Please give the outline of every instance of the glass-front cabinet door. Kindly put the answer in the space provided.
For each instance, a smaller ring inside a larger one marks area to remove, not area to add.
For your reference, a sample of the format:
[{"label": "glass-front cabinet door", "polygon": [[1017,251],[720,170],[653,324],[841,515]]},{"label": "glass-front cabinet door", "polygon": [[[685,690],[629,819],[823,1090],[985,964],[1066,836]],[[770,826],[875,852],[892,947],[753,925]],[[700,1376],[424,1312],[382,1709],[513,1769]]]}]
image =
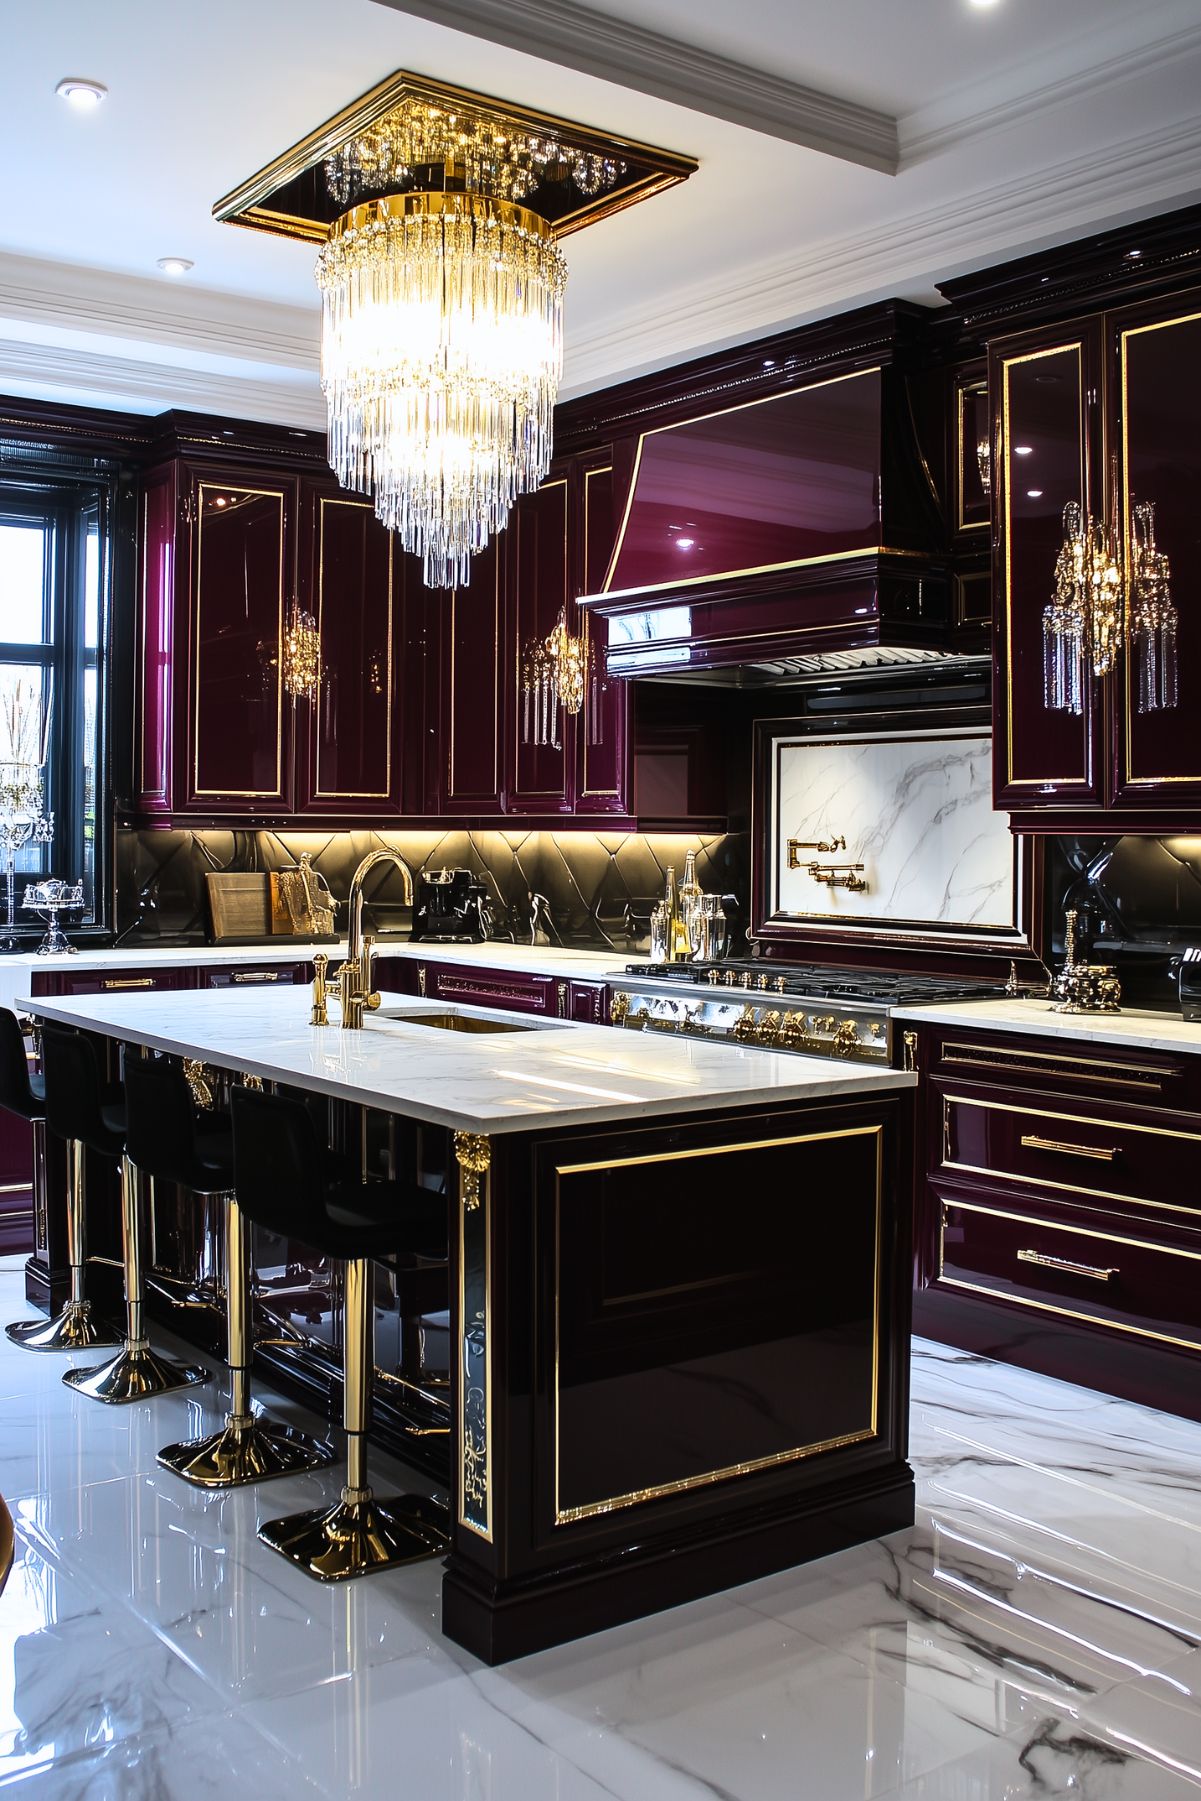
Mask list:
[{"label": "glass-front cabinet door", "polygon": [[294,592],[296,483],[289,479],[249,478],[206,471],[191,478],[184,513],[190,523],[191,569],[188,628],[190,647],[187,716],[186,792],[188,810],[226,815],[289,812],[292,808],[291,710],[282,681],[283,632]]},{"label": "glass-front cabinet door", "polygon": [[[1127,649],[1115,689],[1114,797],[1123,809],[1164,816],[1201,805],[1201,334],[1201,291],[1177,299],[1172,307],[1134,309],[1109,317],[1109,340],[1116,371],[1114,437],[1121,473],[1121,504],[1127,590]],[[1148,569],[1148,532],[1154,532],[1150,554],[1166,560]]]},{"label": "glass-front cabinet door", "polygon": [[[509,690],[514,702],[506,728],[508,736],[506,811],[519,814],[557,814],[571,811],[571,772],[576,720],[556,705],[540,708],[527,683],[527,665],[532,652],[553,633],[561,614],[566,615],[570,594],[568,537],[569,481],[567,474],[552,475],[536,492],[521,497],[514,506],[506,529],[510,590],[507,610]],[[568,630],[575,630],[574,618],[568,618]]]},{"label": "glass-front cabinet door", "polygon": [[[624,814],[629,809],[629,736],[630,684],[618,678],[607,679],[605,661],[607,623],[602,617],[577,610],[574,628],[582,634],[586,645],[584,702],[576,723],[576,778],[575,811],[579,814]],[[613,466],[609,458],[575,472],[577,486],[569,519],[570,551],[577,594],[600,591],[615,537]]]},{"label": "glass-front cabinet door", "polygon": [[402,559],[399,542],[376,518],[371,502],[340,493],[311,490],[307,512],[310,541],[303,605],[316,621],[321,657],[315,692],[307,704],[310,721],[305,811],[358,817],[395,814],[400,811],[399,696],[397,653],[401,645]]},{"label": "glass-front cabinet door", "polygon": [[993,481],[994,503],[999,512],[994,587],[999,600],[994,697],[994,787],[996,806],[1014,812],[1100,804],[1105,734],[1097,683],[1086,670],[1081,679],[1077,709],[1049,705],[1044,614],[1055,589],[1057,559],[1064,539],[1064,508],[1073,501],[1086,512],[1100,500],[1093,494],[1099,447],[1091,441],[1096,411],[1089,402],[1096,377],[1096,343],[1092,327],[1043,338],[1042,342],[1004,343],[994,349],[989,383],[998,407],[999,468]]}]

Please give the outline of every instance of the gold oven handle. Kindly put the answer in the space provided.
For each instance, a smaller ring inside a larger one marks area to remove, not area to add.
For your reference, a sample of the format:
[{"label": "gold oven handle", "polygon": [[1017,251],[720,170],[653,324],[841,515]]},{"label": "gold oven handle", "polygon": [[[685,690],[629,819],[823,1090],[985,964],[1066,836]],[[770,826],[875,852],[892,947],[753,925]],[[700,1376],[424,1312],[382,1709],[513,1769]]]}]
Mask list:
[{"label": "gold oven handle", "polygon": [[1096,1147],[1055,1140],[1036,1135],[1023,1135],[1020,1140],[1021,1147],[1070,1155],[1099,1161],[1112,1162],[1120,1155],[1119,1147]]},{"label": "gold oven handle", "polygon": [[1019,1249],[1016,1254],[1018,1261],[1059,1272],[1080,1276],[1103,1282],[1107,1282],[1120,1273],[1117,1268],[1096,1267],[1042,1253],[1032,1249]]},{"label": "gold oven handle", "polygon": [[154,984],[154,977],[147,976],[142,978],[104,979],[101,987],[106,991],[151,988]]}]

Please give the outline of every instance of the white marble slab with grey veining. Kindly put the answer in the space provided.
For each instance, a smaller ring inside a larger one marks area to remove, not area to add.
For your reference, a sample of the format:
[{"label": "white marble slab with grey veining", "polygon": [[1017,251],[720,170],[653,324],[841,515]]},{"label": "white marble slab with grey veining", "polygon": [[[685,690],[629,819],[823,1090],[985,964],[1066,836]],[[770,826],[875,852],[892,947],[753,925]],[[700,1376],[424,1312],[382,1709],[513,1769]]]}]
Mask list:
[{"label": "white marble slab with grey veining", "polygon": [[[213,1065],[454,1128],[491,1134],[538,1129],[552,1123],[577,1125],[756,1104],[884,1094],[915,1086],[916,1077],[893,1069],[555,1020],[543,1021],[482,1009],[393,996],[357,1030],[310,1026],[308,988],[288,986],[259,990],[191,991],[32,999],[22,1003],[31,1013],[161,1051],[200,1058]],[[421,1017],[462,1014],[501,1028],[478,1034],[422,1026]]]},{"label": "white marble slab with grey veining", "polygon": [[1100,1044],[1174,1052],[1201,1053],[1201,1021],[1185,1021],[1180,1015],[1125,1008],[1116,1014],[1106,1013],[1069,1014],[1052,1011],[1048,1000],[1041,997],[1028,996],[1019,998],[923,1004],[893,1008],[892,1019],[964,1028],[974,1026],[989,1030]]}]

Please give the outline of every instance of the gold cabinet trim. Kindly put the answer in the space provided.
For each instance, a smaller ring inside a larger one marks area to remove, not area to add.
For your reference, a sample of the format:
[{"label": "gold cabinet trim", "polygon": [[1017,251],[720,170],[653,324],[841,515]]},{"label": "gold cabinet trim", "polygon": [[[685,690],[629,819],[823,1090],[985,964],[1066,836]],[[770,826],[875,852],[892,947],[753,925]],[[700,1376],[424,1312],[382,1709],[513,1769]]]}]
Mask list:
[{"label": "gold cabinet trim", "polygon": [[[654,1154],[555,1166],[554,1286],[554,1361],[552,1395],[554,1459],[554,1523],[559,1527],[724,1480],[747,1475],[878,1437],[880,1369],[880,1330],[883,1242],[883,1125],[876,1124]],[[854,1431],[765,1456],[565,1509],[560,1502],[560,1244],[561,1180],[565,1176],[854,1137],[869,1137],[875,1140],[874,1251],[870,1424]]]},{"label": "gold cabinet trim", "polygon": [[1033,1216],[956,1201],[941,1200],[940,1205],[939,1262],[937,1280],[943,1287],[954,1288],[1086,1323],[1092,1323],[1144,1339],[1168,1344],[1191,1350],[1201,1349],[1201,1329],[1196,1339],[1187,1339],[1127,1323],[1106,1315],[1062,1306],[944,1274],[946,1217],[948,1206],[963,1211],[1032,1225],[1044,1230],[1064,1232],[1160,1254],[1177,1256],[1201,1262],[1201,1252],[1189,1252],[1173,1247],[1152,1245],[1143,1240],[1104,1233],[1084,1227],[1061,1225]]},{"label": "gold cabinet trim", "polygon": [[994,485],[998,479],[1004,484],[1004,587],[1006,654],[1006,705],[1007,711],[1006,786],[1042,788],[1057,783],[1069,784],[1074,789],[1088,786],[1090,778],[1087,766],[1082,773],[1067,775],[1048,774],[1031,778],[1016,778],[1014,774],[1012,534],[1010,464],[1010,369],[1019,365],[1073,352],[1076,358],[1079,396],[1078,415],[1080,462],[1080,500],[1085,503],[1086,473],[1085,452],[1086,432],[1084,375],[1080,341],[1074,341],[1004,359],[1002,365],[1002,429],[1000,466],[993,474]]},{"label": "gold cabinet trim", "polygon": [[[951,1172],[978,1175],[994,1182],[1038,1187],[1113,1203],[1149,1208],[1156,1211],[1179,1213],[1201,1223],[1201,1201],[1193,1207],[1135,1196],[1115,1189],[1103,1190],[1045,1177],[975,1165],[953,1159],[950,1154],[950,1103],[1016,1113],[1035,1118],[1055,1119],[1109,1128],[1114,1123],[1085,1117],[943,1093],[942,1139],[943,1151],[940,1168]],[[1201,1144],[1201,1135],[1166,1128],[1121,1124],[1119,1130],[1134,1130],[1161,1136],[1185,1138]]]},{"label": "gold cabinet trim", "polygon": [[[553,749],[552,745],[522,745],[522,670],[524,647],[527,640],[539,635],[536,616],[529,632],[523,632],[521,613],[521,534],[528,515],[516,507],[514,511],[514,603],[512,609],[513,651],[513,759],[514,789],[517,794],[546,795],[553,800],[565,801],[568,794],[568,754],[569,736],[566,728],[568,716],[563,708],[558,711],[561,744],[562,778],[559,790],[534,788],[524,789],[520,778],[522,750]],[[530,498],[539,498],[554,489],[562,489],[562,593],[565,618],[572,602],[568,550],[568,483],[566,477],[556,477],[542,483]]]},{"label": "gold cabinet trim", "polygon": [[[607,788],[591,788],[589,781],[588,767],[589,753],[589,707],[587,691],[581,720],[583,743],[583,797],[595,796],[599,798],[620,798],[621,786]],[[613,474],[613,467],[611,463],[586,470],[584,474],[584,514],[582,571],[586,583],[588,566],[588,548],[590,540],[590,483],[594,477]],[[604,648],[593,652],[592,639],[593,618],[588,611],[584,610],[580,628],[589,651],[604,657]]]},{"label": "gold cabinet trim", "polygon": [[[968,394],[988,396],[988,383],[977,379],[957,385],[957,466],[956,529],[960,532],[975,530],[989,530],[991,519],[968,522],[964,516],[964,402]],[[989,425],[989,434],[991,443],[991,419]]]},{"label": "gold cabinet trim", "polygon": [[[192,771],[194,796],[229,797],[243,799],[283,800],[283,706],[282,651],[287,575],[285,553],[286,490],[281,487],[260,489],[235,482],[219,482],[201,479],[197,484],[196,551],[195,561],[196,581],[192,613],[194,640],[194,664],[192,737],[193,741]],[[247,496],[270,498],[279,504],[279,584],[276,639],[277,657],[275,676],[276,700],[276,783],[274,789],[203,789],[199,782],[200,736],[200,624],[202,584],[203,526],[204,514],[203,495],[208,488]]]},{"label": "gold cabinet trim", "polygon": [[[1192,312],[1169,319],[1124,329],[1120,333],[1120,380],[1123,541],[1126,564],[1126,594],[1130,593],[1131,493],[1129,471],[1129,408],[1127,344],[1131,338],[1195,322],[1201,319],[1201,312]],[[1124,782],[1127,787],[1158,787],[1162,785],[1201,781],[1201,773],[1137,776],[1133,775],[1131,759],[1133,719],[1131,701],[1132,656],[1128,653],[1123,660],[1123,699],[1125,728],[1124,761]]]},{"label": "gold cabinet trim", "polygon": [[[315,768],[314,799],[387,800],[392,792],[394,710],[393,665],[394,610],[394,537],[388,532],[388,596],[386,630],[386,689],[385,783],[382,789],[365,791],[324,789],[321,784],[321,747],[322,691],[320,677],[314,703],[314,752]],[[317,563],[317,626],[319,643],[323,642],[324,604],[324,553],[325,509],[329,506],[340,506],[367,513],[374,519],[374,511],[369,503],[322,494],[318,500]]]},{"label": "gold cabinet trim", "polygon": [[[493,1538],[491,1446],[492,1442],[492,1350],[491,1333],[492,1277],[490,1140],[480,1135],[456,1134],[454,1150],[459,1169],[458,1276],[458,1409],[459,1421],[456,1478],[456,1516],[459,1525],[491,1544]],[[484,1365],[484,1416],[482,1445],[475,1439],[469,1415],[468,1362],[464,1343],[466,1336],[466,1239],[470,1214],[471,1229],[482,1234],[484,1251],[483,1361]],[[482,1484],[483,1524],[471,1517],[466,1504],[470,1462],[470,1479]]]},{"label": "gold cabinet trim", "polygon": [[1087,1078],[1110,1085],[1135,1086],[1121,1075],[1100,1075],[1093,1072],[1102,1070],[1150,1076],[1161,1082],[1165,1076],[1176,1076],[1178,1072],[1170,1068],[1090,1059],[1086,1061],[1060,1053],[1008,1049],[1004,1047],[984,1046],[987,1056],[973,1054],[957,1056],[953,1052],[975,1053],[977,1047],[962,1042],[943,1040],[940,1052],[940,1062],[964,1064],[973,1069],[993,1069],[1005,1074],[1022,1073],[1055,1076],[1061,1071],[1040,1068],[1038,1061],[1070,1065],[1078,1074],[1085,1073]]}]

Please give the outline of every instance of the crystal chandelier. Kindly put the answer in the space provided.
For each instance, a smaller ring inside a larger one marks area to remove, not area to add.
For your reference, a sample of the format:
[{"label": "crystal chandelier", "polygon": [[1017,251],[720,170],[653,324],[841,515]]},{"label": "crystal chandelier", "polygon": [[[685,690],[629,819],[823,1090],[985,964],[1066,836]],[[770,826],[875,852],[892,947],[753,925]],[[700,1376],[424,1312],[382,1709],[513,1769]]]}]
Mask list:
[{"label": "crystal chandelier", "polygon": [[284,689],[294,699],[311,698],[316,694],[320,673],[320,639],[316,620],[310,612],[302,611],[294,602],[282,639],[281,673]]},{"label": "crystal chandelier", "polygon": [[504,524],[517,496],[538,487],[550,464],[552,413],[562,366],[562,304],[567,271],[557,240],[683,181],[698,167],[694,159],[404,70],[388,77],[215,204],[216,218],[320,245],[316,274],[322,297],[322,384],[328,407],[330,460],[343,486],[372,495],[377,514],[423,562],[426,584],[445,588],[468,580],[470,560]]}]

